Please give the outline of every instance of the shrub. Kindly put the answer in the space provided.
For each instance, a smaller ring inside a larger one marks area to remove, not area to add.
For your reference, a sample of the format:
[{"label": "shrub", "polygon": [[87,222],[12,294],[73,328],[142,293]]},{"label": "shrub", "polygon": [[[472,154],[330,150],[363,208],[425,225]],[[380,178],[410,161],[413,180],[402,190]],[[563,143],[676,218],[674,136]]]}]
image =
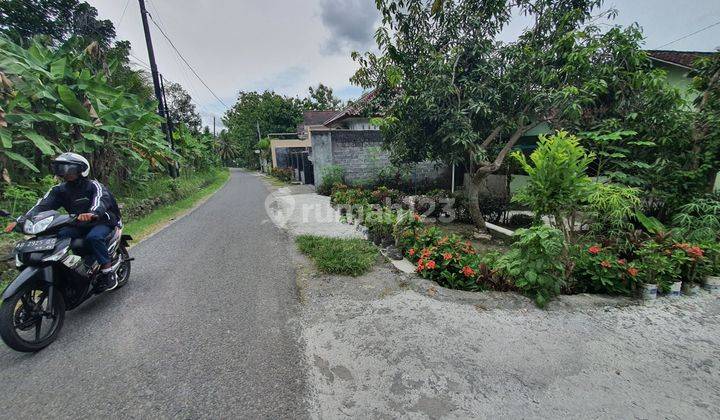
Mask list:
[{"label": "shrub", "polygon": [[271,173],[271,175],[280,180],[285,182],[289,182],[292,180],[293,176],[293,170],[289,168],[272,168]]},{"label": "shrub", "polygon": [[516,287],[524,293],[534,298],[538,306],[544,307],[551,298],[559,294],[565,282],[565,268],[563,252],[564,247],[562,231],[544,225],[540,225],[525,229],[520,229],[515,233],[516,241],[512,245],[510,252],[498,259],[496,268],[511,279]]},{"label": "shrub", "polygon": [[357,276],[367,272],[377,259],[378,251],[375,246],[362,239],[329,238],[309,235],[301,235],[296,238],[296,242],[300,251],[309,256],[313,260],[320,271],[331,274]]},{"label": "shrub", "polygon": [[479,196],[479,204],[480,212],[485,220],[491,223],[499,223],[504,224],[507,219],[507,213],[510,208],[510,199],[504,196],[500,196],[488,193],[481,193]]},{"label": "shrub", "polygon": [[576,246],[573,250],[572,259],[574,263],[573,278],[576,292],[583,292],[617,294],[629,294],[639,280],[639,269],[637,264],[621,257],[611,248],[595,244]]},{"label": "shrub", "polygon": [[681,207],[673,219],[673,223],[677,226],[680,234],[687,240],[693,242],[701,242],[710,243],[720,241],[720,194],[713,194],[705,197],[700,197]]},{"label": "shrub", "polygon": [[472,291],[477,291],[489,289],[500,290],[508,290],[510,285],[492,267],[499,254],[491,253],[479,255],[471,244],[456,235],[445,236],[437,227],[431,227],[424,230],[418,231],[413,237],[407,237],[403,247],[408,258],[417,264],[416,270],[422,277],[434,280],[439,284],[448,288]]},{"label": "shrub", "polygon": [[343,167],[336,165],[330,165],[322,169],[322,179],[320,184],[315,191],[319,194],[328,196],[332,194],[332,190],[334,185],[339,184],[344,184],[344,177],[345,171]]}]

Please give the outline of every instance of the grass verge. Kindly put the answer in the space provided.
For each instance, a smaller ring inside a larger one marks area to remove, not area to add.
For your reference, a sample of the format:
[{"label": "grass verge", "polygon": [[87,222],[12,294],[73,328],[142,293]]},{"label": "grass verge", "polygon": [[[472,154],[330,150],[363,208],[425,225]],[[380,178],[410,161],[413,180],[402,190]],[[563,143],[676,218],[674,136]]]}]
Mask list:
[{"label": "grass verge", "polygon": [[123,229],[123,233],[133,236],[135,242],[141,240],[164,226],[170,221],[180,216],[185,212],[195,206],[198,202],[207,197],[219,189],[228,180],[229,176],[228,170],[218,171],[216,176],[210,183],[178,201],[158,208],[147,215],[127,223]]},{"label": "grass verge", "polygon": [[358,276],[368,271],[377,260],[378,250],[372,243],[362,239],[352,239],[330,238],[308,235],[301,235],[296,238],[296,243],[300,251],[308,256],[313,260],[320,271],[331,274]]}]

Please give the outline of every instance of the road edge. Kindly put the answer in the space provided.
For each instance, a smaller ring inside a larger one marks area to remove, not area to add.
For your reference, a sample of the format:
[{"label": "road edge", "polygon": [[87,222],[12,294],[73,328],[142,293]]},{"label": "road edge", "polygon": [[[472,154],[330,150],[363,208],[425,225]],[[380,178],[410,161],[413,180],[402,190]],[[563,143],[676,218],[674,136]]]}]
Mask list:
[{"label": "road edge", "polygon": [[129,250],[153,237],[175,223],[187,217],[204,204],[227,185],[232,177],[232,173],[231,168],[226,168],[228,172],[228,175],[224,182],[218,186],[215,190],[209,192],[198,200],[191,208],[181,211],[165,222],[160,224],[150,233],[144,236],[140,239],[133,239],[132,243],[128,248]]}]

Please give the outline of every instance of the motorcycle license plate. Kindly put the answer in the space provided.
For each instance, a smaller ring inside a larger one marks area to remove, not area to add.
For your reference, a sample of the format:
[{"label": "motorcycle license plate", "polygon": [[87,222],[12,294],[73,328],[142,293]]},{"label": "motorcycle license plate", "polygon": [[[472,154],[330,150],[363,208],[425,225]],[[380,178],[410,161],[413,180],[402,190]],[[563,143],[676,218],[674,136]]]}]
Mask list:
[{"label": "motorcycle license plate", "polygon": [[22,252],[37,252],[51,250],[55,247],[56,242],[56,238],[51,238],[47,239],[32,240],[23,242],[18,246],[18,250]]}]

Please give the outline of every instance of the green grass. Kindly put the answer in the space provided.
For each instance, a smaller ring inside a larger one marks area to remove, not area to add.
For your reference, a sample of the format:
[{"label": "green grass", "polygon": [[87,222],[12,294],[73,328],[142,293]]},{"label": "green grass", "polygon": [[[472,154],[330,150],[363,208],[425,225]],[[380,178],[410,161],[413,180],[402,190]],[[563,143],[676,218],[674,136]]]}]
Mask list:
[{"label": "green grass", "polygon": [[320,271],[331,274],[358,276],[368,271],[376,263],[378,255],[378,249],[368,241],[360,239],[346,239],[321,237],[310,235],[301,235],[296,238],[296,242],[300,251],[308,256],[313,260]]},{"label": "green grass", "polygon": [[138,241],[166,225],[170,220],[178,217],[191,208],[199,201],[215,192],[226,182],[229,177],[229,171],[227,169],[217,172],[217,173],[210,183],[178,201],[158,208],[147,215],[127,223],[123,229],[123,233],[132,235],[134,240]]}]

